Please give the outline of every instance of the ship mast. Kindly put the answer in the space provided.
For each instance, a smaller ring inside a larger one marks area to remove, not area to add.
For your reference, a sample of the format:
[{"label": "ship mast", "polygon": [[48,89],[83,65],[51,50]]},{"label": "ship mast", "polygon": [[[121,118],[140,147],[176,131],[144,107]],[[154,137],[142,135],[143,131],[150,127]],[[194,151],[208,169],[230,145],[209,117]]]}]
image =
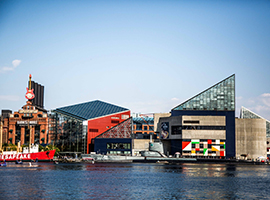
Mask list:
[{"label": "ship mast", "polygon": [[[28,118],[28,122],[29,136],[29,150],[28,150],[30,154],[31,152],[30,153],[31,146],[31,132],[32,128],[30,124],[29,125],[29,120]],[[29,76],[28,89],[31,90],[31,73]]]},{"label": "ship mast", "polygon": [[1,125],[0,130],[0,153],[2,150],[2,130],[3,126],[2,119],[1,117],[1,123],[0,127]]}]

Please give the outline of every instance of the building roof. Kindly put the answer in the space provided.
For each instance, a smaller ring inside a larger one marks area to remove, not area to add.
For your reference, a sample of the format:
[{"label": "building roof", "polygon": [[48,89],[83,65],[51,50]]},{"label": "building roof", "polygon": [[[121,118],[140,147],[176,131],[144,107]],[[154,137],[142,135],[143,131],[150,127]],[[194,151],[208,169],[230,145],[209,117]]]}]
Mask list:
[{"label": "building roof", "polygon": [[229,77],[223,80],[209,88],[200,93],[179,105],[172,109],[173,110],[214,110],[225,111],[223,110],[234,111],[235,109],[235,74],[234,74]]},{"label": "building roof", "polygon": [[125,111],[128,111],[129,109],[118,106],[108,103],[99,100],[95,100],[95,101],[86,102],[86,103],[77,104],[69,106],[58,108],[52,111],[54,112],[72,117],[73,117],[80,120],[87,120],[99,117],[108,115]]},{"label": "building roof", "polygon": [[134,123],[151,124],[154,124],[154,118],[152,117],[134,117],[133,120]]}]

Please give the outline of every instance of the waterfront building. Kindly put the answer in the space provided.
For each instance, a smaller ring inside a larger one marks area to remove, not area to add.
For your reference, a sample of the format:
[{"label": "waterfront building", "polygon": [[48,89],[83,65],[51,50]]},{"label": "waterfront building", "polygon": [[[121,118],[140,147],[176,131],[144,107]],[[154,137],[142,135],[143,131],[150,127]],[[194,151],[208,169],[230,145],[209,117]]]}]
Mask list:
[{"label": "waterfront building", "polygon": [[172,109],[170,114],[166,114],[168,117],[162,117],[162,115],[155,115],[155,120],[157,122],[157,129],[163,142],[169,143],[170,147],[169,153],[172,154],[179,152],[184,156],[189,157],[196,157],[229,158],[235,156],[235,76],[234,74],[223,80]]},{"label": "waterfront building", "polygon": [[125,108],[108,103],[98,100],[62,107],[52,110],[52,120],[54,125],[50,129],[55,130],[53,135],[52,135],[54,143],[59,146],[61,146],[60,149],[66,151],[79,151],[85,153],[94,152],[94,138],[103,133],[114,127],[124,121],[130,118],[130,110]]},{"label": "waterfront building", "polygon": [[[11,143],[17,145],[19,141],[21,145],[22,144],[29,144],[29,142],[32,144],[45,144],[50,143],[50,139],[48,136],[48,120],[47,111],[43,107],[44,97],[42,94],[44,90],[44,86],[42,86],[42,91],[41,93],[40,89],[35,90],[36,86],[33,89],[32,84],[41,86],[39,84],[31,81],[31,76],[30,74],[28,83],[27,92],[25,96],[27,100],[26,104],[19,110],[14,112],[13,114],[11,110],[2,110],[3,131],[2,134],[2,143]],[[34,99],[39,97],[40,102],[43,104],[37,104],[41,107],[36,106],[33,102],[37,102]]]},{"label": "waterfront building", "polygon": [[[148,139],[138,138],[137,135],[141,136],[142,135],[135,132],[131,130],[135,120],[137,123],[137,119],[133,120],[135,119],[131,117],[130,118],[122,122],[101,134],[94,138],[94,151],[97,153],[107,155],[140,155],[141,150],[142,151],[148,151],[149,149],[149,143],[150,141],[155,139],[156,135],[151,134],[152,130],[147,134],[146,132],[146,135]],[[153,121],[150,117],[150,119],[148,119],[152,125]],[[150,140],[150,135],[152,135],[152,137]]]},{"label": "waterfront building", "polygon": [[106,131],[99,135],[95,137],[94,142],[95,146],[94,147],[94,151],[97,153],[103,154],[122,155],[131,155],[132,153],[132,116],[124,121]]},{"label": "waterfront building", "polygon": [[150,139],[150,136],[151,134],[153,139],[157,139],[157,136],[155,132],[154,131],[154,117],[143,116],[139,116],[137,117],[133,117],[133,130],[134,138],[139,139]]},{"label": "waterfront building", "polygon": [[252,159],[256,159],[261,156],[265,157],[270,154],[270,147],[269,143],[270,137],[270,122],[264,118],[248,109],[242,106],[240,112],[240,118],[236,120],[236,157],[242,158],[244,157]]},{"label": "waterfront building", "polygon": [[270,121],[264,118],[248,109],[242,106],[240,112],[240,118],[243,119],[264,119],[266,122],[266,137],[269,138],[270,138]]}]

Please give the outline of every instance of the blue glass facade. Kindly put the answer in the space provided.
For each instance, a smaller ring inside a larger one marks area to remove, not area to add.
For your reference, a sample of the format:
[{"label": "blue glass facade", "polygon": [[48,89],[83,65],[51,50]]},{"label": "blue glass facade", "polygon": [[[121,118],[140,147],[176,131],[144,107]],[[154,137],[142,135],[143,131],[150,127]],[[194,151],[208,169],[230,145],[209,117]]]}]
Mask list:
[{"label": "blue glass facade", "polygon": [[234,111],[235,109],[235,75],[233,75],[229,77],[211,87],[190,99],[181,104],[174,108],[172,109],[175,110],[212,110],[225,111],[223,110]]}]

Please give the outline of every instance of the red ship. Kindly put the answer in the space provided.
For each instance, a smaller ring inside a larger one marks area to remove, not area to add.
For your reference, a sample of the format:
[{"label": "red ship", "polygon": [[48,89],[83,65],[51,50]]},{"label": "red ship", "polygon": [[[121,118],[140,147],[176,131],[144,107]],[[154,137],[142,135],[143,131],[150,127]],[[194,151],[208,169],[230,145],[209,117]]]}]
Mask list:
[{"label": "red ship", "polygon": [[49,151],[40,152],[34,153],[16,153],[4,154],[0,154],[0,161],[5,161],[3,160],[10,161],[16,161],[20,160],[25,161],[33,161],[31,160],[37,161],[35,160],[42,161],[52,161],[53,159],[54,153],[55,155],[55,150],[51,150]]}]

